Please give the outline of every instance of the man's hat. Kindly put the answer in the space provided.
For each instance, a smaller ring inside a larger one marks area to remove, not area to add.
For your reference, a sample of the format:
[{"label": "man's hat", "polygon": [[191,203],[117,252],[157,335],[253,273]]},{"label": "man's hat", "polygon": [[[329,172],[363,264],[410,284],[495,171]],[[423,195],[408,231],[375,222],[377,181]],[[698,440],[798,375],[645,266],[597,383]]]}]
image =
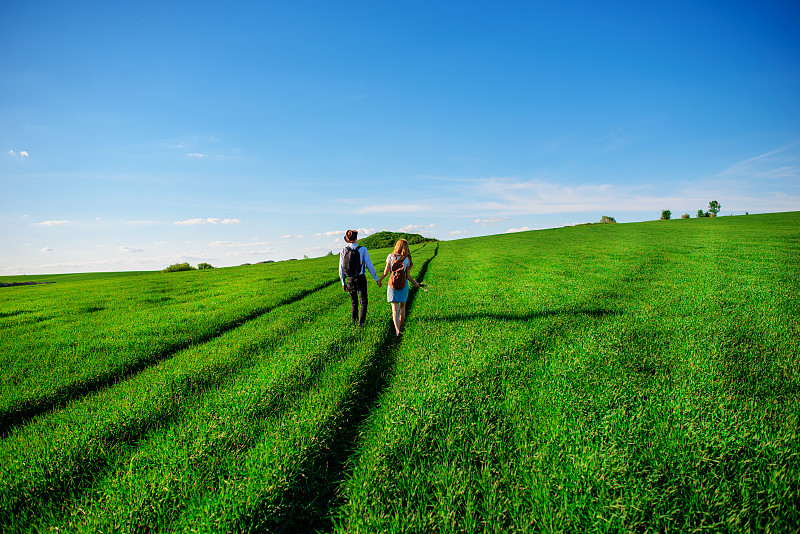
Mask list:
[{"label": "man's hat", "polygon": [[357,230],[348,230],[345,235],[344,237],[345,241],[349,243],[353,243],[357,241],[357,237],[358,233]]}]

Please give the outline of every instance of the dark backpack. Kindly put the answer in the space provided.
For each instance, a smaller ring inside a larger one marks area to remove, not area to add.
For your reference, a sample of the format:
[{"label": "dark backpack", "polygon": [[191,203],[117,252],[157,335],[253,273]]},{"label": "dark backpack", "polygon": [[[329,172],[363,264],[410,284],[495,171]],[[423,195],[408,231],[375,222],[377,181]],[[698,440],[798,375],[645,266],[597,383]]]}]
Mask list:
[{"label": "dark backpack", "polygon": [[396,290],[401,290],[405,289],[407,281],[406,278],[406,271],[404,262],[396,256],[391,266],[391,273],[389,283],[392,288]]},{"label": "dark backpack", "polygon": [[345,276],[349,278],[358,276],[361,272],[361,259],[359,249],[362,247],[358,246],[356,248],[346,247],[343,258],[343,267]]}]

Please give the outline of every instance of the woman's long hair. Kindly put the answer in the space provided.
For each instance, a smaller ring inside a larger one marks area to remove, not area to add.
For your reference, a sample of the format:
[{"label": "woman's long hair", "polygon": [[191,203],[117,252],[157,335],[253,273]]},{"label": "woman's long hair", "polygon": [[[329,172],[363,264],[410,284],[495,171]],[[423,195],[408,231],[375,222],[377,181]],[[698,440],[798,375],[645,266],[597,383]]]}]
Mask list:
[{"label": "woman's long hair", "polygon": [[407,257],[410,261],[411,257],[409,246],[407,240],[401,237],[396,243],[394,250],[394,255],[399,257],[399,261],[403,261]]}]

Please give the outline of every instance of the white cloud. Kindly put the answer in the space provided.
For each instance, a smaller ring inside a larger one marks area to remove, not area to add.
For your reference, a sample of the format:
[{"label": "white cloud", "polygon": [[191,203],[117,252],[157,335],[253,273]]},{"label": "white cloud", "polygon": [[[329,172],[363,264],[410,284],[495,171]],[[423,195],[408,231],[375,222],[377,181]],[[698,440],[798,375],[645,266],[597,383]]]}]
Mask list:
[{"label": "white cloud", "polygon": [[196,158],[201,158],[205,157],[205,154],[201,153],[189,153],[188,152],[187,157]]},{"label": "white cloud", "polygon": [[17,157],[17,156],[21,157],[28,158],[30,157],[28,152],[24,150],[17,152],[12,149],[8,151],[8,154],[13,157]]},{"label": "white cloud", "polygon": [[53,249],[48,247],[46,247],[41,249],[41,252],[47,253],[48,252],[53,252]]},{"label": "white cloud", "polygon": [[511,233],[524,232],[534,230],[534,229],[527,226],[523,226],[525,227],[517,228],[512,228],[508,229],[505,233]]},{"label": "white cloud", "polygon": [[144,250],[142,249],[130,246],[119,246],[118,249],[120,252],[129,253],[137,253],[144,252]]},{"label": "white cloud", "polygon": [[508,217],[494,217],[492,218],[481,219],[479,217],[472,222],[483,225],[492,224],[508,220]]},{"label": "white cloud", "polygon": [[288,234],[280,236],[283,239],[303,239],[303,236],[301,235],[295,235]]},{"label": "white cloud", "polygon": [[453,231],[449,232],[449,235],[462,235],[467,233],[467,231],[461,230],[456,230],[458,231]]},{"label": "white cloud", "polygon": [[428,225],[408,225],[398,229],[397,232],[408,233],[417,233],[425,231],[432,228],[434,228],[437,226],[434,224],[430,224]]},{"label": "white cloud", "polygon": [[[322,232],[314,234],[315,237],[339,237],[343,238],[347,230],[336,230],[332,231]],[[375,233],[375,228],[358,228],[354,230],[358,232],[359,237],[362,238]]]},{"label": "white cloud", "polygon": [[208,218],[198,218],[194,219],[190,219],[182,221],[175,221],[174,224],[183,225],[214,224],[239,224],[242,222],[238,219],[230,219]]},{"label": "white cloud", "polygon": [[63,220],[55,221],[57,220],[54,220],[50,221],[44,221],[40,223],[36,223],[37,225],[48,226],[55,226],[69,223],[69,221]]}]

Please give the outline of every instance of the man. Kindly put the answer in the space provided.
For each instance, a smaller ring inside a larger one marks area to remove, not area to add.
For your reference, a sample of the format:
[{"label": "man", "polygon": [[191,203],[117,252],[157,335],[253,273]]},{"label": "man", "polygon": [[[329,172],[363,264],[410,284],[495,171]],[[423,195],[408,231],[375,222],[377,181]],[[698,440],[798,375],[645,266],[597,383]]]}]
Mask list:
[{"label": "man", "polygon": [[369,270],[371,275],[379,287],[383,286],[377,275],[366,248],[357,244],[357,230],[348,230],[343,238],[349,244],[340,252],[339,275],[344,291],[349,292],[352,306],[352,320],[363,327],[365,322],[368,302],[367,291],[367,282],[365,272],[365,268]]}]

